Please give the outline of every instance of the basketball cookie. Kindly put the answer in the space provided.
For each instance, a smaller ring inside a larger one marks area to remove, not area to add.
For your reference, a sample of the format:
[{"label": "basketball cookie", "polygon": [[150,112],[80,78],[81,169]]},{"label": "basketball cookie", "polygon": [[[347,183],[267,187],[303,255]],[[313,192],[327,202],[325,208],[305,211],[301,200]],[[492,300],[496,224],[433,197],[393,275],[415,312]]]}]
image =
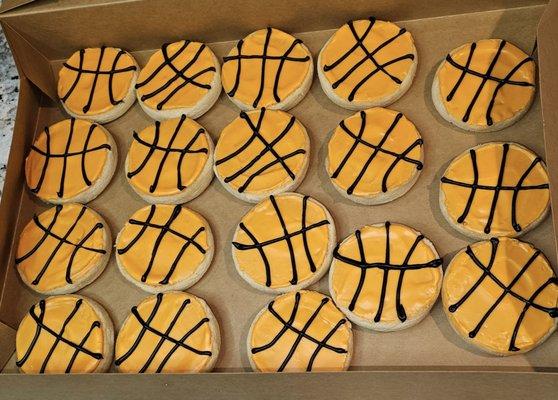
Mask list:
[{"label": "basketball cookie", "polygon": [[382,204],[393,200],[405,194],[416,182],[423,167],[423,141],[415,126],[402,113],[383,108],[372,108],[353,115],[340,122],[329,139],[325,164],[327,173],[336,189],[344,196],[357,203],[368,205]]},{"label": "basketball cookie", "polygon": [[16,267],[23,282],[33,290],[39,293],[51,295],[73,293],[93,282],[104,270],[109,260],[112,244],[111,234],[108,226],[101,216],[91,209],[79,204],[66,204],[53,207],[33,217],[20,234],[15,261]]},{"label": "basketball cookie", "polygon": [[221,91],[220,67],[217,58],[208,46],[202,43],[188,40],[183,40],[177,42],[165,44],[150,57],[146,65],[141,69],[135,86],[138,100],[142,108],[152,119],[159,120],[177,118],[184,115],[195,120],[209,110],[217,100]]},{"label": "basketball cookie", "polygon": [[74,295],[64,295],[49,297],[32,306],[19,325],[16,336],[16,364],[21,372],[35,374],[91,373],[107,371],[112,363],[114,338],[114,331],[112,321],[102,306],[92,300],[82,296]]},{"label": "basketball cookie", "polygon": [[139,304],[131,308],[131,313],[124,322],[118,334],[115,347],[115,364],[119,372],[128,373],[183,373],[211,371],[217,359],[220,347],[220,336],[218,324],[211,310],[204,300],[188,293],[172,291],[148,297]]},{"label": "basketball cookie", "polygon": [[301,101],[307,93],[312,83],[313,71],[313,64],[311,53],[301,40],[277,29],[268,27],[254,32],[239,41],[223,59],[222,76],[223,89],[234,103],[242,110],[246,111],[263,107],[271,109],[287,110],[293,107]]},{"label": "basketball cookie", "polygon": [[252,286],[265,292],[282,293],[304,288],[319,280],[328,270],[335,242],[335,228],[333,220],[327,209],[317,201],[309,197],[296,193],[285,193],[275,196],[271,196],[254,206],[242,219],[235,232],[232,245],[232,255],[235,266],[240,275]]},{"label": "basketball cookie", "polygon": [[516,239],[501,237],[475,243],[458,252],[449,264],[445,274],[442,291],[443,308],[450,323],[458,335],[474,346],[492,354],[503,356],[527,352],[539,345],[553,333],[558,323],[558,281],[552,268],[543,253],[529,244]]},{"label": "basketball cookie", "polygon": [[84,119],[103,124],[116,119],[125,113],[135,103],[134,87],[138,74],[138,65],[132,56],[122,49],[104,46],[99,48],[88,48],[77,51],[65,62],[59,72],[58,87],[58,95],[64,108],[72,117]]},{"label": "basketball cookie", "polygon": [[205,274],[212,260],[214,252],[213,238],[209,224],[201,215],[185,207],[161,204],[144,207],[135,212],[126,223],[119,233],[116,239],[116,259],[119,270],[127,280],[148,292],[155,293],[176,290],[183,290],[195,284]]},{"label": "basketball cookie", "polygon": [[31,191],[43,201],[56,204],[76,202],[81,203],[86,203],[94,199],[103,191],[110,181],[114,173],[117,162],[117,147],[110,133],[101,126],[87,121],[72,118],[64,120],[47,127],[37,137],[25,161],[25,172],[27,184]]},{"label": "basketball cookie", "polygon": [[392,331],[404,329],[417,324],[427,316],[438,297],[442,283],[442,262],[432,243],[419,232],[402,224],[386,222],[387,223],[364,226],[339,244],[335,250],[329,277],[330,292],[336,304],[348,317],[355,324],[378,331]]},{"label": "basketball cookie", "polygon": [[440,184],[439,200],[442,213],[450,224],[462,234],[478,239],[487,239],[493,236],[517,237],[529,231],[538,225],[548,213],[550,206],[549,179],[545,164],[536,154],[519,144],[511,142],[492,142],[477,146],[464,152],[453,160],[445,171]]},{"label": "basketball cookie", "polygon": [[338,371],[347,370],[350,364],[353,350],[353,337],[351,324],[333,303],[329,297],[315,291],[299,291],[297,292],[284,294],[276,298],[256,316],[250,328],[247,340],[248,357],[253,370],[264,372],[287,372]]},{"label": "basketball cookie", "polygon": [[271,195],[294,190],[298,187],[305,176],[309,162],[310,142],[305,127],[293,116],[283,111],[263,109],[246,112],[242,111],[239,116],[223,129],[215,150],[215,173],[219,180],[229,192],[242,200],[255,203]]},{"label": "basketball cookie", "polygon": [[362,110],[373,107],[381,107],[389,105],[401,97],[410,87],[414,77],[418,60],[413,38],[410,32],[390,22],[380,21],[372,17],[365,20],[350,21],[337,30],[320,51],[317,68],[319,80],[326,95],[337,105],[352,110]]},{"label": "basketball cookie", "polygon": [[213,143],[211,138],[202,126],[193,120],[183,115],[179,118],[154,123],[144,129],[139,133],[134,132],[132,142],[128,151],[125,167],[127,179],[134,191],[148,203],[180,204],[192,200],[203,192],[210,183],[213,177]]},{"label": "basketball cookie", "polygon": [[432,96],[435,107],[444,119],[462,129],[469,131],[484,132],[501,130],[513,124],[527,112],[534,99],[536,69],[534,60],[514,45],[501,39],[486,39],[463,45],[451,51],[440,65],[436,73],[432,87]]}]

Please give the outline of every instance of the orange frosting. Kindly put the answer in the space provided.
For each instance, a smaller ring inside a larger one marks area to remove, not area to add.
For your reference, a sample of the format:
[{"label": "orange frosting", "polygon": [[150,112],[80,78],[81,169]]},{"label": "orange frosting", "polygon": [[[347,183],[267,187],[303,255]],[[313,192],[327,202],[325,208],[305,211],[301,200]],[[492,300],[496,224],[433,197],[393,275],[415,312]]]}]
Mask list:
[{"label": "orange frosting", "polygon": [[142,130],[139,134],[134,133],[134,138],[128,152],[127,163],[127,176],[130,183],[137,191],[154,196],[165,196],[178,194],[197,180],[209,159],[209,150],[208,136],[204,129],[195,120],[184,117],[162,121],[158,121]]},{"label": "orange frosting", "polygon": [[[334,227],[328,220],[328,214],[324,207],[315,200],[295,193],[285,193],[264,200],[251,209],[242,219],[233,239],[233,256],[241,273],[254,284],[273,289],[283,288],[302,283],[311,278],[323,268],[328,268],[326,261],[332,245],[330,238]],[[263,245],[261,253],[254,243],[254,238]],[[303,216],[305,208],[305,227],[310,229],[303,229]],[[285,229],[289,234],[289,240],[285,239]],[[269,266],[269,273],[266,267],[266,259]],[[285,228],[280,224],[283,220]],[[300,234],[304,230],[306,235]]]},{"label": "orange frosting", "polygon": [[[262,107],[270,107],[282,101],[301,87],[307,75],[311,73],[312,65],[309,51],[291,35],[274,28],[268,28],[253,32],[240,41],[229,53],[224,59],[222,70],[222,82],[224,90],[232,97],[253,108]],[[238,55],[256,57],[238,59]],[[282,56],[286,56],[290,59],[281,61]],[[264,62],[261,58],[265,53],[267,57]],[[275,87],[278,98],[274,96]]]},{"label": "orange frosting", "polygon": [[[558,312],[558,286],[554,272],[543,254],[531,245],[514,239],[502,237],[491,241],[478,242],[456,254],[447,268],[442,291],[442,298],[445,311],[452,326],[460,335],[470,340],[482,349],[504,355],[527,351],[535,347],[555,329]],[[469,251],[483,267],[489,270],[490,277],[473,261]],[[504,295],[504,289],[496,281],[507,287],[511,286],[508,293]],[[532,305],[526,308],[526,301],[533,303],[536,307]]]},{"label": "orange frosting", "polygon": [[[440,91],[439,95],[445,110],[454,118],[461,121],[466,116],[468,107],[473,103],[467,123],[475,126],[484,127],[488,126],[487,115],[490,102],[494,97],[494,105],[489,114],[494,124],[511,118],[526,108],[532,101],[535,91],[535,63],[530,57],[511,43],[505,43],[489,74],[495,79],[483,80],[483,77],[469,72],[463,75],[462,69],[458,68],[447,60],[442,63],[436,76]],[[473,43],[466,44],[452,51],[449,55],[452,61],[462,67],[466,66],[469,60],[468,69],[482,75],[487,74],[496,57],[498,50],[502,43],[501,39],[486,39]],[[508,83],[501,85],[502,80],[521,84],[512,84]],[[477,93],[482,84],[482,89]],[[453,95],[448,99],[453,90]],[[475,102],[474,97],[478,96]]]},{"label": "orange frosting", "polygon": [[[21,371],[27,373],[81,373],[94,372],[99,364],[105,350],[104,333],[104,327],[99,316],[86,299],[79,296],[66,295],[50,297],[33,306],[20,323],[16,337],[16,351],[17,363]],[[41,320],[41,324],[48,328],[39,328],[31,313]],[[96,357],[76,349],[77,344],[96,356]],[[59,340],[49,330],[63,337],[65,341]],[[41,305],[44,301],[44,311],[41,311]]]},{"label": "orange frosting", "polygon": [[94,115],[108,112],[116,105],[122,102],[130,90],[137,74],[137,68],[136,63],[132,56],[118,48],[106,47],[102,48],[88,48],[77,51],[67,60],[59,71],[58,94],[67,109],[78,115]]},{"label": "orange frosting", "polygon": [[219,66],[211,49],[202,43],[184,40],[164,45],[150,57],[146,65],[141,69],[136,86],[138,98],[148,107],[152,109],[165,110],[193,107],[206,96],[215,76],[216,70]]},{"label": "orange frosting", "polygon": [[[438,296],[442,278],[441,261],[432,244],[418,232],[404,225],[395,223],[380,224],[364,226],[341,243],[336,251],[330,272],[330,290],[337,305],[352,312],[355,316],[371,322],[393,324],[415,319],[431,308]],[[353,260],[358,263],[364,262],[367,266],[363,268],[346,261]],[[386,259],[388,236],[389,229],[389,259]],[[404,311],[398,310],[397,292],[400,296],[399,303]],[[384,279],[386,283],[383,296],[382,290]],[[362,289],[358,290],[362,278]],[[401,289],[397,289],[401,279]],[[362,260],[361,250],[365,256]]]},{"label": "orange frosting", "polygon": [[[346,369],[350,361],[352,348],[352,332],[351,325],[329,297],[315,291],[301,291],[282,295],[273,300],[268,307],[257,316],[252,326],[251,333],[248,339],[249,347],[249,355],[257,370],[265,372],[283,371],[288,372],[313,371],[338,371]],[[328,346],[319,348],[316,341],[324,343]]]},{"label": "orange frosting", "polygon": [[[206,254],[209,249],[208,236],[209,226],[206,220],[199,214],[185,207],[159,204],[144,207],[135,212],[120,231],[116,241],[116,255],[121,267],[136,281],[161,288],[165,285],[172,284],[188,279],[194,275],[206,258]],[[149,226],[145,228],[146,221]],[[163,230],[166,225],[168,229]]]},{"label": "orange frosting", "polygon": [[73,283],[78,283],[90,274],[93,268],[98,266],[102,258],[110,249],[106,248],[107,235],[106,228],[97,214],[81,204],[65,204],[67,205],[53,207],[43,212],[27,224],[20,235],[16,256],[16,266],[24,282],[39,292],[48,292]]},{"label": "orange frosting", "polygon": [[[391,96],[398,91],[402,83],[409,74],[415,62],[416,52],[412,35],[391,22],[371,19],[352,21],[339,28],[320,52],[320,62],[318,66],[327,80],[333,87],[335,94],[346,100],[358,102],[377,101]],[[370,54],[374,61],[366,54]]]},{"label": "orange frosting", "polygon": [[[209,316],[202,301],[195,296],[182,292],[169,292],[149,297],[142,301],[128,317],[125,321],[118,335],[115,346],[115,362],[120,372],[131,373],[145,372],[150,373],[156,372],[169,373],[202,372],[207,370],[212,356],[218,349],[216,342],[216,334],[209,322]],[[144,331],[143,327],[148,323],[149,329]],[[144,321],[140,322],[134,312]]]},{"label": "orange frosting", "polygon": [[[421,137],[413,123],[396,111],[383,108],[371,108],[353,115],[345,119],[341,123],[334,131],[328,143],[328,149],[326,166],[328,175],[332,178],[332,182],[341,190],[346,191],[351,187],[352,195],[368,197],[395,190],[407,184],[416,177],[422,167],[423,151]],[[363,170],[363,175],[358,178]]]},{"label": "orange frosting", "polygon": [[[25,171],[27,184],[31,190],[44,200],[68,199],[76,196],[86,190],[100,178],[108,160],[108,154],[111,150],[106,130],[102,127],[84,120],[67,119],[54,124],[48,127],[37,137],[25,162]],[[64,192],[59,193],[62,187]],[[65,153],[68,157],[62,157]]]},{"label": "orange frosting", "polygon": [[[290,114],[277,110],[260,109],[241,114],[222,130],[215,151],[215,170],[220,180],[233,189],[246,194],[263,194],[280,189],[294,180],[290,173],[295,177],[300,175],[308,161],[309,147],[309,138],[303,125]],[[272,145],[272,151],[266,148],[267,144]],[[253,130],[259,127],[255,134]]]},{"label": "orange frosting", "polygon": [[[549,180],[545,165],[533,152],[516,143],[486,143],[463,153],[454,159],[445,171],[440,188],[441,192],[442,205],[453,222],[474,233],[488,233],[495,236],[517,236],[525,229],[543,216],[550,204],[548,184]],[[471,195],[472,188],[446,182],[449,180],[470,184],[474,183],[474,169],[470,152],[474,149],[478,171],[478,184],[483,186],[475,191],[473,200],[465,218],[460,220],[466,209],[467,202]],[[503,159],[505,145],[508,146],[505,165],[502,176],[501,186],[505,186],[509,190],[500,190],[489,232],[485,231],[495,195],[493,188],[497,186]],[[514,222],[512,218],[512,209],[514,202],[514,189],[522,179],[521,187],[539,187],[539,189],[519,190],[515,202],[515,213],[518,230],[514,229]],[[529,171],[523,180],[522,176]]]}]

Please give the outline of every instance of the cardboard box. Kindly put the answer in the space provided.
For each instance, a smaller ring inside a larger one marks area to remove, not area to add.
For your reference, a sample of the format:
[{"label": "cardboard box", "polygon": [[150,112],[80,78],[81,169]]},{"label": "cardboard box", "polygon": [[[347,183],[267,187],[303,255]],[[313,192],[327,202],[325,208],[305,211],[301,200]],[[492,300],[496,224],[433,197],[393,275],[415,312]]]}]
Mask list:
[{"label": "cardboard box", "polygon": [[[230,253],[230,242],[237,223],[250,206],[231,197],[215,179],[206,192],[187,205],[208,218],[216,240],[216,256],[206,276],[188,291],[207,299],[219,321],[224,342],[215,373],[188,375],[126,375],[120,374],[33,376],[17,374],[13,358],[15,330],[21,318],[39,297],[21,284],[14,267],[14,251],[19,232],[34,213],[48,208],[25,189],[23,163],[33,139],[47,125],[64,118],[56,94],[57,73],[62,61],[79,48],[107,44],[130,50],[141,65],[162,43],[187,38],[207,42],[220,58],[226,54],[236,40],[257,29],[270,25],[297,34],[315,55],[336,28],[351,19],[373,16],[398,22],[413,33],[419,56],[418,71],[410,91],[389,108],[401,111],[415,123],[425,140],[425,167],[415,187],[404,197],[382,206],[363,207],[342,198],[330,183],[323,166],[327,135],[350,111],[339,108],[327,99],[316,81],[305,99],[291,111],[308,129],[312,143],[311,168],[298,191],[312,196],[327,205],[336,222],[338,238],[343,238],[363,224],[389,220],[405,223],[419,230],[432,240],[447,265],[454,253],[471,242],[447,225],[438,207],[438,181],[452,157],[478,143],[496,140],[512,140],[526,145],[546,159],[550,175],[553,204],[558,204],[558,84],[555,75],[558,70],[558,1],[520,0],[389,1],[297,0],[216,0],[210,1],[148,0],[142,1],[78,0],[38,1],[4,0],[0,21],[12,49],[21,76],[20,99],[12,147],[0,210],[0,347],[0,399],[47,398],[140,398],[175,397],[204,398],[289,397],[320,398],[393,398],[470,399],[479,396],[494,398],[555,398],[558,387],[558,334],[530,353],[504,358],[490,356],[471,349],[452,330],[439,303],[422,323],[405,331],[383,334],[355,328],[355,349],[350,372],[338,373],[284,374],[250,374],[245,345],[247,330],[255,314],[273,297],[250,288],[235,272]],[[454,130],[438,116],[430,98],[430,89],[436,66],[449,51],[462,43],[489,37],[504,37],[529,53],[538,38],[539,96],[525,118],[501,133],[467,134]],[[140,130],[151,122],[136,104],[127,114],[106,126],[116,139],[120,156],[118,169],[108,188],[89,205],[104,216],[115,235],[133,211],[145,205],[124,180],[123,163],[133,130]],[[118,329],[130,308],[148,295],[121,277],[113,256],[104,274],[81,292],[106,306]],[[199,120],[216,141],[221,129],[239,113],[223,93],[217,104]],[[536,245],[557,266],[555,229],[558,225],[558,214],[522,238]],[[327,294],[326,278],[313,287]]]}]

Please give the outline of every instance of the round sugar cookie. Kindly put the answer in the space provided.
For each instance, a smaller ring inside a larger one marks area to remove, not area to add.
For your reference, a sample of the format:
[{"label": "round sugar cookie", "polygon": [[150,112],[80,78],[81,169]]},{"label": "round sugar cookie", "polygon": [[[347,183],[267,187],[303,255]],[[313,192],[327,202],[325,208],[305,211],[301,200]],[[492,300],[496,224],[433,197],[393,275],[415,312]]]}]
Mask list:
[{"label": "round sugar cookie", "polygon": [[437,110],[443,118],[455,126],[468,131],[485,132],[501,130],[513,124],[527,112],[533,102],[535,91],[536,68],[534,60],[514,45],[502,39],[485,39],[476,42],[465,44],[451,51],[438,68],[432,86],[432,99]]},{"label": "round sugar cookie", "polygon": [[16,335],[16,363],[21,373],[42,374],[87,373],[104,372],[108,370],[112,362],[114,339],[114,330],[112,322],[106,311],[96,302],[83,296],[73,295],[62,295],[45,298],[33,305],[20,323]]},{"label": "round sugar cookie", "polygon": [[133,132],[133,140],[129,148],[125,166],[126,176],[130,185],[137,194],[149,203],[180,204],[190,201],[202,193],[210,183],[213,177],[213,143],[211,138],[204,128],[195,121],[183,115],[181,117],[160,122],[158,121],[139,132]]},{"label": "round sugar cookie", "polygon": [[419,232],[402,224],[386,222],[382,224],[367,225],[361,228],[338,245],[334,252],[334,258],[330,269],[329,282],[330,292],[336,304],[348,317],[355,324],[377,331],[392,331],[404,329],[417,324],[427,316],[438,297],[442,283],[442,261],[432,243]]},{"label": "round sugar cookie", "polygon": [[364,20],[350,21],[338,29],[322,48],[319,54],[317,66],[319,80],[326,95],[337,105],[352,110],[362,110],[373,107],[383,107],[395,102],[409,89],[413,80],[418,62],[417,53],[411,33],[395,24],[370,17]]},{"label": "round sugar cookie", "polygon": [[147,63],[141,70],[135,87],[138,100],[142,108],[152,119],[159,120],[177,118],[183,115],[196,119],[208,111],[217,100],[221,91],[220,65],[216,57],[210,48],[203,43],[187,40],[182,40],[177,42],[163,44],[161,49],[152,54]]},{"label": "round sugar cookie", "polygon": [[417,180],[423,167],[423,140],[415,126],[402,113],[384,108],[371,108],[353,115],[341,121],[329,139],[325,164],[327,173],[336,189],[344,196],[357,203],[368,205],[382,204],[393,200],[408,192]]},{"label": "round sugar cookie", "polygon": [[340,371],[347,370],[350,364],[353,350],[353,336],[351,324],[329,297],[317,292],[304,290],[280,295],[263,308],[253,321],[248,334],[247,343],[248,356],[253,370],[264,372],[285,372]]},{"label": "round sugar cookie", "polygon": [[208,269],[214,255],[214,245],[211,229],[205,218],[196,212],[180,205],[157,204],[144,207],[136,211],[129,219],[119,233],[116,239],[116,259],[119,270],[126,279],[147,292],[154,293],[176,290],[184,290],[199,281]]},{"label": "round sugar cookie", "polygon": [[58,95],[64,108],[72,117],[84,119],[103,124],[119,118],[135,103],[134,87],[138,74],[138,66],[134,58],[127,52],[122,49],[104,46],[99,48],[87,48],[76,51],[63,65],[59,72],[58,87]]},{"label": "round sugar cookie", "polygon": [[301,40],[277,29],[268,27],[254,32],[238,42],[223,59],[222,76],[223,89],[234,104],[242,110],[246,111],[264,107],[271,109],[288,110],[300,102],[307,93],[312,83],[313,71],[313,63],[311,53]]},{"label": "round sugar cookie", "polygon": [[114,173],[117,162],[117,147],[110,133],[102,126],[82,120],[72,118],[61,121],[45,128],[35,140],[25,161],[25,170],[26,182],[31,192],[46,202],[57,204],[77,202],[84,203],[92,201],[103,191],[110,181]]},{"label": "round sugar cookie", "polygon": [[119,372],[128,373],[180,373],[203,372],[211,371],[218,357],[220,346],[220,335],[218,323],[209,307],[203,299],[184,292],[171,291],[166,293],[161,293],[148,297],[136,306],[132,307],[131,313],[124,322],[118,334],[115,347],[115,364]]},{"label": "round sugar cookie", "polygon": [[256,203],[269,196],[295,190],[304,178],[309,165],[310,142],[305,128],[294,116],[282,111],[263,108],[258,110],[247,112],[242,111],[239,116],[223,129],[215,150],[215,173],[222,185],[231,193],[242,200]]},{"label": "round sugar cookie", "polygon": [[43,294],[51,295],[73,293],[93,282],[104,270],[109,260],[112,246],[111,230],[101,216],[91,209],[80,204],[66,204],[55,206],[33,217],[20,234],[15,261],[17,270],[23,282],[34,291]]},{"label": "round sugar cookie", "polygon": [[442,288],[443,307],[450,323],[458,335],[475,347],[492,354],[504,356],[527,352],[539,345],[554,332],[558,323],[558,281],[552,268],[543,253],[530,244],[511,238],[501,237],[475,243],[457,253],[447,267]]},{"label": "round sugar cookie", "polygon": [[511,142],[491,142],[474,147],[457,156],[449,165],[441,178],[439,200],[442,213],[450,224],[461,233],[476,239],[487,239],[493,236],[517,237],[529,231],[538,225],[548,213],[550,206],[549,178],[544,161],[530,150],[519,144]]},{"label": "round sugar cookie", "polygon": [[232,245],[232,255],[235,266],[242,278],[255,288],[269,293],[281,293],[302,289],[319,280],[328,271],[336,238],[334,222],[327,209],[315,199],[296,193],[283,193],[266,199],[254,206],[241,220],[234,234]]}]

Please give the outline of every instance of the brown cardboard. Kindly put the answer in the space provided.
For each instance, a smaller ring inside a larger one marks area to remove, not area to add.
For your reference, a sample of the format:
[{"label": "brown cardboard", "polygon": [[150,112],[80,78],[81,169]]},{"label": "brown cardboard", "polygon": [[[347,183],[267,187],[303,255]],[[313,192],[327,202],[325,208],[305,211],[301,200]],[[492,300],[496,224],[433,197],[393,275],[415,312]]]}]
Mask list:
[{"label": "brown cardboard", "polygon": [[[263,8],[255,14],[255,1],[215,1],[214,9],[201,11],[198,2],[154,1],[103,2],[40,1],[17,8],[0,17],[23,77],[13,145],[0,212],[0,279],[3,289],[0,304],[0,321],[13,329],[38,297],[21,284],[13,266],[13,240],[34,213],[48,208],[23,188],[22,163],[34,136],[47,125],[64,117],[58,105],[40,92],[52,95],[61,59],[82,45],[113,44],[131,51],[142,66],[156,46],[188,34],[205,41],[239,38],[249,31],[270,24],[293,32],[321,30],[299,34],[315,56],[336,27],[348,19],[373,15],[398,21],[414,34],[419,56],[418,72],[410,91],[391,107],[402,112],[416,124],[425,141],[425,166],[415,187],[406,196],[383,206],[363,207],[344,199],[332,188],[323,166],[325,146],[330,131],[345,117],[352,113],[329,102],[316,80],[306,98],[291,111],[307,128],[312,141],[311,167],[298,191],[315,197],[327,206],[335,220],[339,240],[363,224],[392,220],[413,226],[431,239],[447,264],[453,254],[470,242],[450,227],[441,216],[437,203],[439,177],[452,157],[475,144],[493,140],[514,140],[526,145],[545,158],[551,173],[551,188],[558,188],[558,139],[551,129],[558,126],[555,111],[558,102],[552,74],[556,69],[556,29],[547,22],[558,15],[558,1],[548,6],[539,33],[540,83],[547,134],[543,138],[540,100],[516,125],[498,133],[472,135],[454,130],[435,112],[429,93],[436,66],[449,50],[462,43],[487,37],[503,37],[530,53],[534,43],[537,26],[545,7],[530,1],[434,1],[410,7],[411,1],[357,1],[349,7],[345,1],[330,1],[326,7],[316,0],[275,2],[275,10]],[[216,255],[207,275],[188,291],[207,299],[221,325],[223,344],[216,370],[221,373],[193,375],[152,376],[118,375],[40,377],[16,375],[13,356],[0,375],[0,398],[26,398],[38,393],[47,398],[60,398],[71,388],[83,399],[102,391],[122,399],[161,395],[184,395],[185,387],[189,396],[241,398],[251,395],[273,398],[290,393],[304,393],[304,397],[316,398],[335,393],[337,397],[360,396],[416,398],[422,395],[434,398],[470,398],[475,389],[483,389],[486,396],[506,393],[508,398],[543,397],[556,390],[558,381],[558,335],[554,335],[545,344],[528,354],[502,358],[485,355],[468,347],[450,328],[439,303],[423,323],[402,332],[382,334],[356,328],[352,372],[333,374],[245,374],[249,369],[244,342],[253,316],[273,297],[250,288],[235,272],[230,255],[230,242],[237,223],[250,206],[233,198],[215,180],[201,196],[186,205],[206,216],[215,235]],[[106,218],[114,235],[134,210],[145,205],[126,183],[122,166],[132,133],[152,123],[136,104],[126,115],[106,126],[116,139],[120,155],[118,169],[109,187],[90,205]],[[95,298],[107,308],[118,328],[132,306],[148,295],[121,277],[113,259],[99,279],[79,293]],[[199,120],[216,141],[221,129],[239,113],[223,93],[217,104]],[[556,241],[551,218],[523,238],[544,251],[556,268]],[[228,52],[234,42],[208,43],[220,58]],[[0,340],[0,355],[13,352],[13,339],[6,345]],[[185,14],[202,13],[189,24],[184,24]],[[327,294],[326,278],[313,287]],[[33,66],[33,50],[41,56]],[[557,200],[558,190],[553,189],[553,200]],[[232,14],[240,3],[242,11]]]}]

